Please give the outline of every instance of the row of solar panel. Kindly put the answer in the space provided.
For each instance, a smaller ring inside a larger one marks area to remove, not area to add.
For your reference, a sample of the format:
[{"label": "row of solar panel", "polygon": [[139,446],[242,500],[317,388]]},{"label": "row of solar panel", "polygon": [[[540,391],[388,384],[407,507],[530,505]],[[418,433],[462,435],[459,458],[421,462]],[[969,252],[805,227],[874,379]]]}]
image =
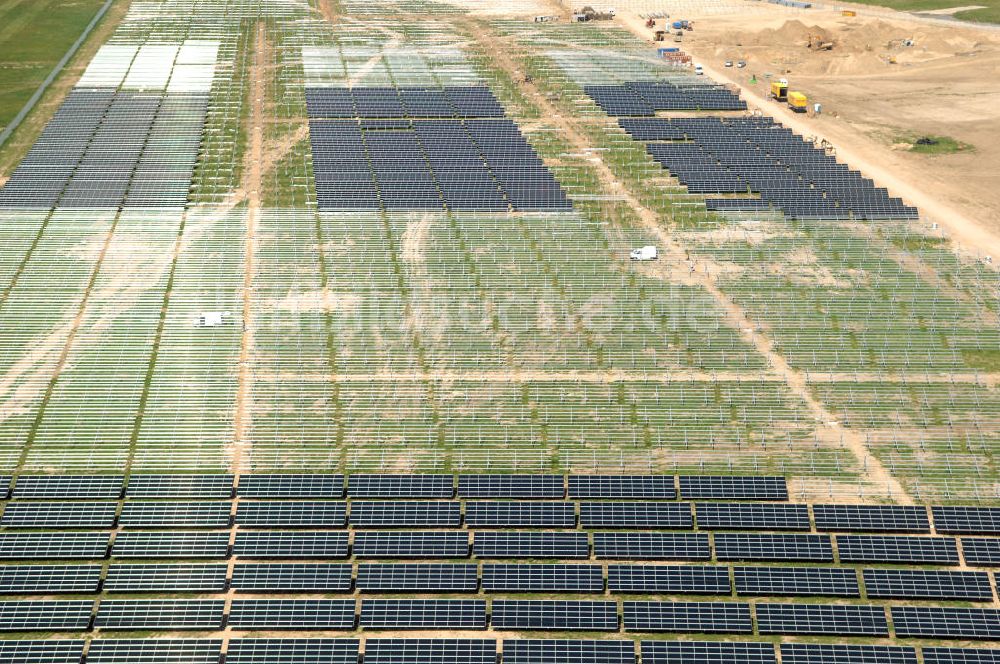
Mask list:
[{"label": "row of solar panel", "polygon": [[585,93],[610,116],[653,116],[657,111],[710,110],[747,110],[746,102],[730,90],[722,86],[704,85],[679,86],[667,82],[640,81],[614,85],[592,85],[584,86]]},{"label": "row of solar panel", "polygon": [[[925,506],[813,505],[811,509],[805,504],[771,503],[687,503],[644,501],[579,502],[545,501],[432,500],[428,501],[367,500],[339,501],[263,500],[235,502],[235,518],[231,514],[234,504],[228,501],[170,502],[162,501],[34,502],[7,501],[0,522],[0,526],[11,528],[90,528],[182,526],[220,528],[236,524],[249,527],[340,527],[349,523],[357,527],[457,527],[463,524],[473,527],[551,527],[562,528],[585,527],[693,529],[695,525],[704,530],[741,530],[756,529],[810,531],[814,526],[821,531],[931,532]],[[1000,534],[1000,507],[941,507],[931,507],[938,533]]]},{"label": "row of solar panel", "polygon": [[[37,594],[106,592],[222,592],[230,588],[237,591],[318,592],[475,592],[479,591],[604,593],[605,585],[604,567],[590,564],[486,564],[481,567],[470,563],[361,563],[355,572],[351,564],[323,563],[238,563],[231,568],[223,564],[114,564],[105,571],[102,565],[0,565],[0,594],[30,595]],[[653,594],[722,594],[759,595],[861,597],[861,588],[855,568],[808,567],[733,567],[733,585],[728,566],[660,565],[608,565],[607,590],[611,592]],[[993,601],[990,576],[987,572],[896,569],[863,569],[862,574],[868,598]]]},{"label": "row of solar panel", "polygon": [[[754,634],[754,608],[760,633],[886,636],[885,608],[872,606],[783,604],[775,605],[723,602],[624,601],[620,607],[615,601],[566,600],[460,599],[364,599],[359,602],[353,599],[238,599],[170,599],[102,600],[96,605],[90,600],[0,602],[0,631],[44,631],[60,632],[96,629],[115,630],[193,630],[230,628],[240,630],[467,629],[619,631],[689,633]],[[1000,640],[1000,610],[993,608],[894,606],[889,608],[895,636],[902,637]]]},{"label": "row of solar panel", "polygon": [[[36,533],[0,532],[0,560],[104,559],[110,555],[117,558],[226,558],[233,554],[241,558],[345,558],[353,554],[359,558],[467,558],[470,554],[484,558],[590,558],[614,560],[652,560],[707,561],[714,555],[718,561],[798,562],[835,562],[831,537],[811,534],[610,532],[494,531],[357,531],[352,534],[344,531],[238,531],[230,548],[230,532],[174,531],[133,531],[116,533],[112,544],[110,533],[70,532]],[[840,563],[930,564],[960,565],[956,540],[946,537],[838,535],[836,541]],[[1000,566],[1000,539],[964,537],[961,541],[965,564],[972,566]]]},{"label": "row of solar panel", "polygon": [[[84,640],[0,641],[0,660],[17,664],[80,664],[86,651],[87,664],[163,664],[170,661],[188,664],[219,664],[224,652],[226,664],[359,664],[471,664],[576,664],[712,664],[777,664],[774,644],[757,642],[669,641],[641,641],[638,645],[632,641],[557,639],[532,639],[502,640],[502,656],[494,639],[365,639],[363,656],[359,639],[259,639],[233,638],[223,647],[223,640],[175,639],[96,639],[87,646]],[[788,643],[779,645],[782,662],[792,664],[918,664],[914,647],[877,645]],[[997,664],[1000,660],[1000,649],[921,647],[923,664]]]},{"label": "row of solar panel", "polygon": [[370,87],[338,88],[306,87],[305,92],[308,118],[470,118],[504,117],[504,110],[487,86],[446,86],[441,88],[425,87]]},{"label": "row of solar panel", "polygon": [[[21,475],[14,484],[12,476],[0,476],[0,497],[31,498],[116,498],[123,495],[145,498],[197,497],[202,498],[227,498],[236,495],[246,498],[340,498],[345,496],[345,475],[307,475],[279,474],[243,475],[235,488],[236,475],[132,475],[127,482],[124,476]],[[567,495],[576,498],[620,498],[675,499],[679,481],[680,497],[692,499],[732,499],[789,500],[785,478],[762,476],[680,476],[679,480],[672,475],[626,476],[575,475],[565,478],[560,475],[470,475],[458,475],[457,496],[471,498],[562,498]],[[456,495],[455,477],[451,475],[409,475],[355,474],[346,478],[346,494],[351,497],[372,498],[450,498]]]}]

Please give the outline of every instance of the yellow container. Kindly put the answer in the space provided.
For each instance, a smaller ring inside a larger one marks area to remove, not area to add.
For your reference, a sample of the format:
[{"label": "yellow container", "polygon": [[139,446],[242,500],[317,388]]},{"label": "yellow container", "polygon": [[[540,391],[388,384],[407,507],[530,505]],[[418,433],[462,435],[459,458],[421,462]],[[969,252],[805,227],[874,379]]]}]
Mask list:
[{"label": "yellow container", "polygon": [[780,101],[784,101],[787,96],[787,83],[776,81],[771,81],[771,97]]},{"label": "yellow container", "polygon": [[797,111],[806,111],[808,104],[808,99],[803,93],[797,92],[790,92],[788,95],[788,103],[791,108]]},{"label": "yellow container", "polygon": [[856,16],[856,12],[852,10],[842,10],[842,15],[846,17],[852,17]]}]

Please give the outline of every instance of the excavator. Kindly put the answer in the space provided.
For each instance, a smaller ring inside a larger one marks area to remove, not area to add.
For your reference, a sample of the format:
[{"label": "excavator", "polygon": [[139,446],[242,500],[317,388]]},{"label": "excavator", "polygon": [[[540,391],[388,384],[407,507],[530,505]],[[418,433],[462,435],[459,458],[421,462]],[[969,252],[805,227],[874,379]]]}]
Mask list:
[{"label": "excavator", "polygon": [[807,47],[812,50],[823,51],[831,51],[834,45],[832,41],[824,40],[821,35],[809,34],[808,38]]}]

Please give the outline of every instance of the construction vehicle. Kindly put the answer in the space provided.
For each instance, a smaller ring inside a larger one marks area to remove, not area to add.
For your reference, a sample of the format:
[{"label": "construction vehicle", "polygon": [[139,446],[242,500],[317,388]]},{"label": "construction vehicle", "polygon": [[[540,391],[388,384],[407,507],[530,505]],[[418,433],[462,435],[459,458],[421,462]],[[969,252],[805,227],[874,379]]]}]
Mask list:
[{"label": "construction vehicle", "polygon": [[666,30],[657,30],[654,34],[654,42],[661,42],[665,40]]},{"label": "construction vehicle", "polygon": [[781,102],[786,102],[788,98],[788,82],[786,78],[782,78],[771,82],[770,93],[770,97],[776,101]]},{"label": "construction vehicle", "polygon": [[652,28],[655,27],[656,23],[655,19],[651,18],[649,18],[646,22],[645,26],[648,28]]},{"label": "construction vehicle", "polygon": [[824,41],[822,37],[823,36],[810,34],[808,36],[807,48],[815,50],[824,50],[828,51],[833,49],[834,44],[830,41]]},{"label": "construction vehicle", "polygon": [[798,113],[805,113],[808,108],[808,100],[805,94],[795,91],[787,93],[787,101],[789,108]]}]

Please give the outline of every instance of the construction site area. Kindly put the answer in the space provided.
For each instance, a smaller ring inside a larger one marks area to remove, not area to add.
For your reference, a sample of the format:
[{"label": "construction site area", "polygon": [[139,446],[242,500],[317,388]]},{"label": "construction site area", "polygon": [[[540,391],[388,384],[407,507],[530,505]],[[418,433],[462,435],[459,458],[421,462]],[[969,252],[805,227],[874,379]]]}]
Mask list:
[{"label": "construction site area", "polygon": [[626,0],[609,7],[562,0],[45,0],[0,2],[0,546],[0,664],[1000,664],[1000,25],[970,22],[991,6],[893,8],[783,0]]},{"label": "construction site area", "polygon": [[[988,27],[939,25],[941,19],[727,0],[582,8],[524,1],[505,6],[408,0],[306,4],[242,0],[231,2],[133,2],[87,57],[60,100],[41,105],[5,145],[0,355],[0,466],[12,472],[129,472],[143,470],[559,470],[777,473],[789,477],[796,495],[888,500],[996,500],[1000,352],[994,243],[996,134],[997,34]],[[922,151],[946,137],[957,142],[955,151]]]}]

